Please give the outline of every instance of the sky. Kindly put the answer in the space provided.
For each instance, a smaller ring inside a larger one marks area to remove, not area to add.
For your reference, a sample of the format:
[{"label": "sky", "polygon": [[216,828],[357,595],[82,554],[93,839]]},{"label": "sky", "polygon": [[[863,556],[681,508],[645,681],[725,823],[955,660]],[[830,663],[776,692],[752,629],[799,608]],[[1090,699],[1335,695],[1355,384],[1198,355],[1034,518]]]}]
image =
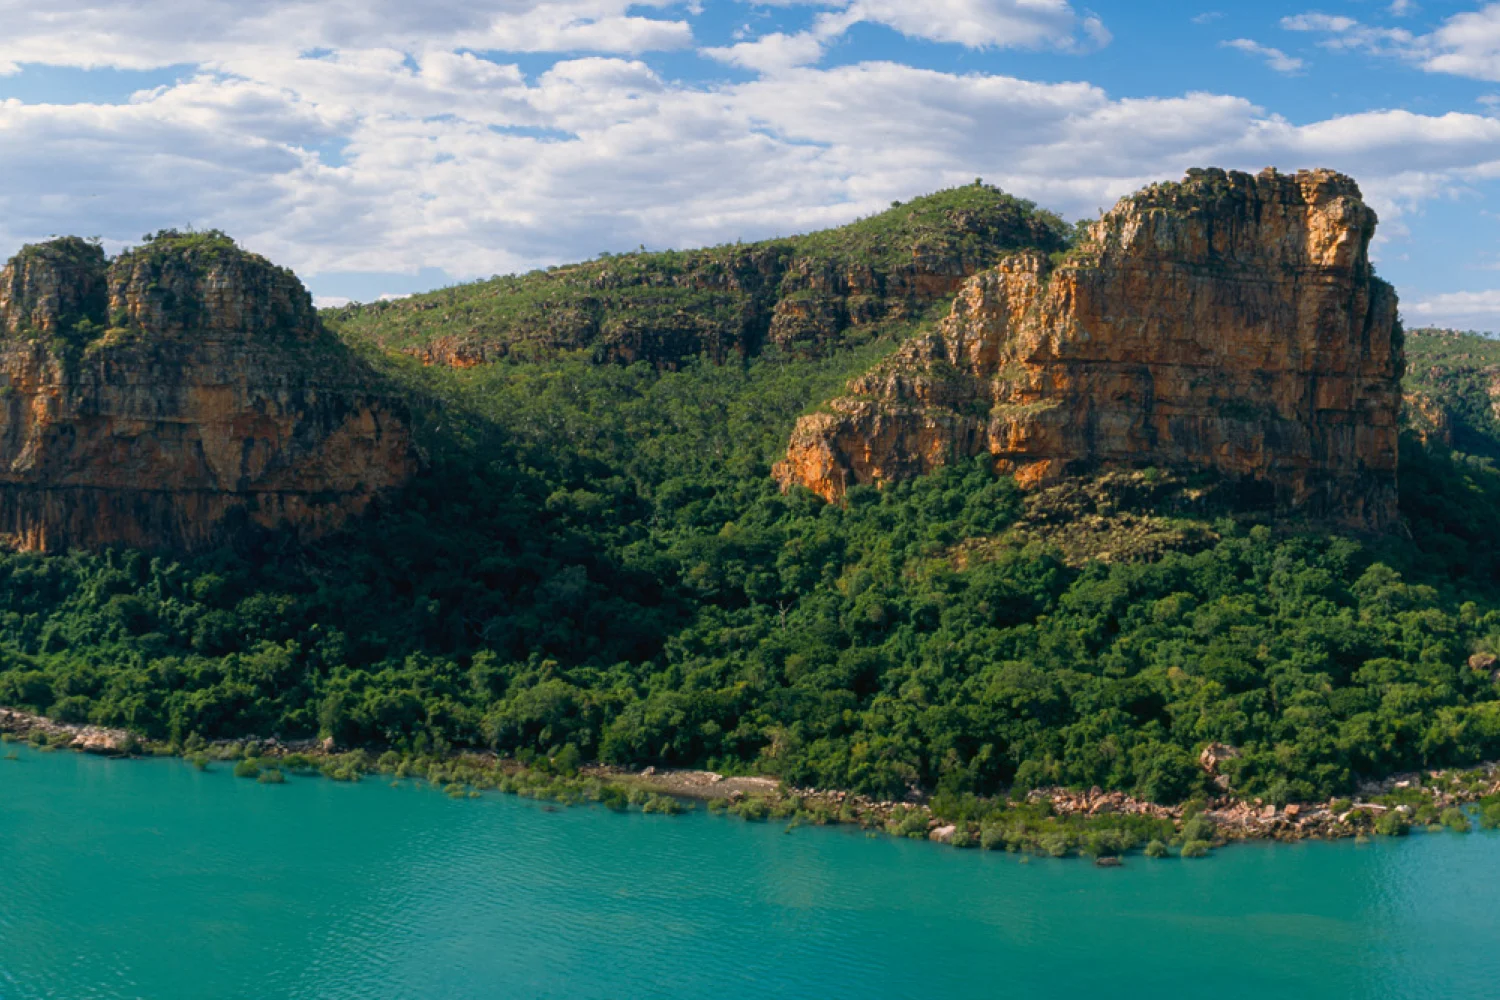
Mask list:
[{"label": "sky", "polygon": [[1399,288],[1405,323],[1500,331],[1500,1],[1328,0],[1321,5],[1115,0],[696,0],[111,0],[0,1],[0,258],[49,235],[99,236],[112,253],[161,228],[222,228],[248,247],[296,270],[322,304],[371,300],[623,250],[680,248],[780,236],[844,223],[920,194],[980,178],[1074,219],[1094,216],[1134,189],[1202,165],[1241,169],[1331,167],[1353,175],[1382,219],[1373,252],[1379,272]]}]

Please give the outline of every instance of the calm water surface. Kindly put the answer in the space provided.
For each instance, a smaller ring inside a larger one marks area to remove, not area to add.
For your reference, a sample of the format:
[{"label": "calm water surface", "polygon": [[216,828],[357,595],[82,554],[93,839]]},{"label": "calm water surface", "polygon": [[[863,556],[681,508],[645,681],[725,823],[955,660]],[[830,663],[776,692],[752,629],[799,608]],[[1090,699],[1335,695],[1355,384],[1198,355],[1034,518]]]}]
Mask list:
[{"label": "calm water surface", "polygon": [[1398,843],[1236,847],[1204,862],[1132,860],[1122,869],[967,852],[839,830],[798,829],[712,817],[620,816],[590,807],[550,812],[504,795],[456,802],[433,790],[369,780],[355,787],[306,777],[275,787],[232,778],[224,765],[204,774],[179,761],[118,762],[19,749],[19,761],[0,761],[0,999],[275,998],[992,997],[1436,998],[1500,996],[1500,836],[1419,835]]}]

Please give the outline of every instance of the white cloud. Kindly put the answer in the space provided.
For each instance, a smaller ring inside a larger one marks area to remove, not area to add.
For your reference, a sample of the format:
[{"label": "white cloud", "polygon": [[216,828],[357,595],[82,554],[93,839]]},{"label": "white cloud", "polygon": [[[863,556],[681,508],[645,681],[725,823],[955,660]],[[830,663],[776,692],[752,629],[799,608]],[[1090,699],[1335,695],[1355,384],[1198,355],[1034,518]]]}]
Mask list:
[{"label": "white cloud", "polygon": [[1266,46],[1247,38],[1239,38],[1220,43],[1225,46],[1262,58],[1270,68],[1277,72],[1290,75],[1300,72],[1305,66],[1304,60],[1288,55],[1280,49]]},{"label": "white cloud", "polygon": [[768,75],[820,62],[828,47],[857,24],[870,23],[888,26],[908,37],[960,45],[973,49],[1000,48],[1050,48],[1080,52],[1107,46],[1112,37],[1101,21],[1093,15],[1079,16],[1066,0],[925,0],[921,5],[902,0],[783,0],[788,5],[814,5],[824,8],[808,30],[791,35],[779,31],[743,41],[744,29],[736,32],[737,45],[700,49],[701,55]]},{"label": "white cloud", "polygon": [[264,55],[323,49],[389,48],[416,52],[431,48],[525,52],[586,51],[630,54],[691,45],[691,28],[686,22],[631,13],[637,7],[662,6],[667,0],[428,0],[416,4],[405,0],[152,0],[148,3],[100,3],[96,0],[51,0],[41,5],[18,0],[0,0],[0,22],[6,25],[0,40],[0,65],[34,63],[61,66],[143,69],[188,63],[238,70],[252,68]]},{"label": "white cloud", "polygon": [[822,59],[826,41],[811,31],[790,35],[778,32],[726,47],[713,47],[702,49],[702,54],[726,63],[764,73],[774,73],[794,67],[815,63]]},{"label": "white cloud", "polygon": [[[1325,37],[1319,44],[1327,48],[1353,50],[1402,59],[1430,72],[1447,74],[1487,81],[1500,81],[1500,3],[1489,3],[1480,9],[1450,16],[1431,32],[1419,35],[1406,30],[1373,27],[1348,17],[1310,13],[1284,18],[1281,25],[1288,30],[1322,33]],[[1392,14],[1406,14],[1414,5],[1397,3],[1390,8]]]},{"label": "white cloud", "polygon": [[1491,328],[1500,327],[1500,288],[1476,291],[1465,291],[1441,294],[1413,303],[1403,305],[1403,312],[1409,322],[1414,320],[1421,324],[1464,328],[1478,325]]},{"label": "white cloud", "polygon": [[[791,57],[758,62],[765,75],[736,85],[690,85],[665,78],[640,59],[600,55],[559,60],[538,75],[476,54],[453,39],[494,35],[496,20],[542,45],[535,5],[491,3],[477,19],[471,3],[435,4],[431,21],[409,20],[387,0],[314,3],[280,43],[260,31],[258,17],[292,8],[261,0],[216,9],[213,0],[168,0],[204,67],[175,85],[147,91],[122,104],[35,105],[0,101],[0,255],[51,233],[101,234],[115,245],[166,225],[224,227],[253,248],[309,274],[348,272],[411,273],[434,266],[461,278],[489,275],[638,245],[679,247],[784,234],[848,221],[919,193],[981,177],[1075,217],[1091,214],[1141,185],[1206,163],[1246,169],[1326,165],[1353,172],[1397,234],[1404,215],[1459,183],[1500,174],[1500,120],[1483,115],[1374,112],[1297,125],[1232,95],[1192,93],[1174,97],[1120,99],[1088,83],[1040,83],[991,74],[941,72],[882,62],[819,69]],[[972,27],[935,29],[974,41],[1002,37],[1074,46],[1088,29],[1065,3],[971,3]],[[80,21],[75,35],[117,30],[93,57],[149,60],[159,24],[154,14],[139,21]],[[600,1],[569,6],[571,21],[549,7],[554,39],[585,17],[649,20],[633,4]],[[22,17],[26,30],[0,38],[0,58],[25,58],[61,28]],[[1040,17],[1025,33],[999,16],[1029,8]],[[831,33],[853,5],[822,10]],[[224,21],[201,25],[193,12],[205,5]],[[83,44],[54,58],[82,60],[91,50]],[[893,8],[863,6],[863,15],[898,17]]]},{"label": "white cloud", "polygon": [[1396,17],[1402,17],[1411,15],[1417,11],[1418,7],[1414,0],[1393,0],[1387,9],[1389,14]]}]

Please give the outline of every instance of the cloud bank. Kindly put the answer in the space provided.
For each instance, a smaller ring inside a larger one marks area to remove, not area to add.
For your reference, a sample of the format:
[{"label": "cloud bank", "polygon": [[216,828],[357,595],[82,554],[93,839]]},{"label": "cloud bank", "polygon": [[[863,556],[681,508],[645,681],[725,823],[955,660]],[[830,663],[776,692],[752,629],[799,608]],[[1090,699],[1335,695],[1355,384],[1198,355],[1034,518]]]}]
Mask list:
[{"label": "cloud bank", "polygon": [[[485,276],[637,246],[679,247],[778,235],[846,222],[902,198],[980,177],[1074,217],[1090,215],[1143,184],[1207,163],[1240,168],[1330,166],[1353,173],[1397,235],[1405,215],[1456,182],[1500,175],[1500,120],[1477,114],[1422,115],[1393,109],[1297,124],[1233,95],[1196,92],[1161,98],[1120,98],[1086,82],[1040,83],[997,74],[948,72],[883,62],[820,67],[821,48],[775,32],[710,55],[753,70],[745,82],[683,83],[651,68],[648,52],[695,49],[685,8],[602,0],[397,3],[392,0],[167,0],[129,9],[62,0],[47,9],[0,0],[10,30],[0,40],[0,63],[144,69],[191,62],[178,82],[111,104],[0,104],[0,253],[60,231],[102,236],[117,244],[164,225],[216,226],[309,276],[441,268],[455,278]],[[968,47],[1083,48],[1106,40],[1104,27],[1061,0],[944,0],[949,18],[916,17],[913,6],[885,0],[818,5],[811,31],[842,31],[857,20]],[[557,53],[525,64],[513,53]]]}]

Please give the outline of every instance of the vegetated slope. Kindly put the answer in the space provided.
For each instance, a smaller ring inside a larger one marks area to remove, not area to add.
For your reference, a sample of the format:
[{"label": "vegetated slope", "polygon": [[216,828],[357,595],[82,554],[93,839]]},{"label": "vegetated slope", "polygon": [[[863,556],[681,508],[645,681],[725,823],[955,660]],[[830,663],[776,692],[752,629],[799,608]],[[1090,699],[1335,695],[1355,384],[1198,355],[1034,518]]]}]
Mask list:
[{"label": "vegetated slope", "polygon": [[1428,438],[1466,455],[1493,459],[1500,456],[1493,450],[1500,437],[1500,340],[1486,334],[1429,328],[1408,331],[1406,340],[1407,376],[1405,381],[1408,422]]},{"label": "vegetated slope", "polygon": [[585,758],[759,772],[893,797],[913,785],[960,798],[1052,783],[1125,789],[1169,802],[1209,788],[1196,756],[1209,741],[1242,749],[1225,768],[1237,790],[1281,800],[1327,795],[1363,777],[1500,755],[1500,694],[1490,656],[1500,653],[1500,547],[1493,538],[1500,488],[1489,466],[1408,434],[1403,444],[1401,510],[1410,532],[1375,540],[1239,515],[1216,497],[1215,484],[1145,470],[1025,495],[981,457],[881,490],[856,486],[838,506],[799,490],[784,495],[768,473],[797,417],[896,348],[902,332],[810,361],[771,347],[735,366],[695,361],[677,371],[564,356],[461,370],[370,354],[407,399],[432,467],[382,516],[309,546],[275,538],[177,560],[135,552],[0,555],[0,702],[180,739],[275,733],[421,750],[456,745],[547,755],[574,744]]},{"label": "vegetated slope", "polygon": [[326,314],[351,336],[413,354],[430,363],[469,366],[515,355],[526,358],[582,348],[598,361],[643,361],[673,368],[704,354],[717,362],[757,354],[767,343],[809,357],[870,339],[885,322],[922,316],[934,303],[947,302],[965,278],[1014,250],[1031,247],[1045,253],[1063,251],[1072,232],[1060,218],[981,183],[919,198],[848,226],[790,238],[696,250],[605,255],[596,261],[484,281],[397,301],[351,306]]}]

